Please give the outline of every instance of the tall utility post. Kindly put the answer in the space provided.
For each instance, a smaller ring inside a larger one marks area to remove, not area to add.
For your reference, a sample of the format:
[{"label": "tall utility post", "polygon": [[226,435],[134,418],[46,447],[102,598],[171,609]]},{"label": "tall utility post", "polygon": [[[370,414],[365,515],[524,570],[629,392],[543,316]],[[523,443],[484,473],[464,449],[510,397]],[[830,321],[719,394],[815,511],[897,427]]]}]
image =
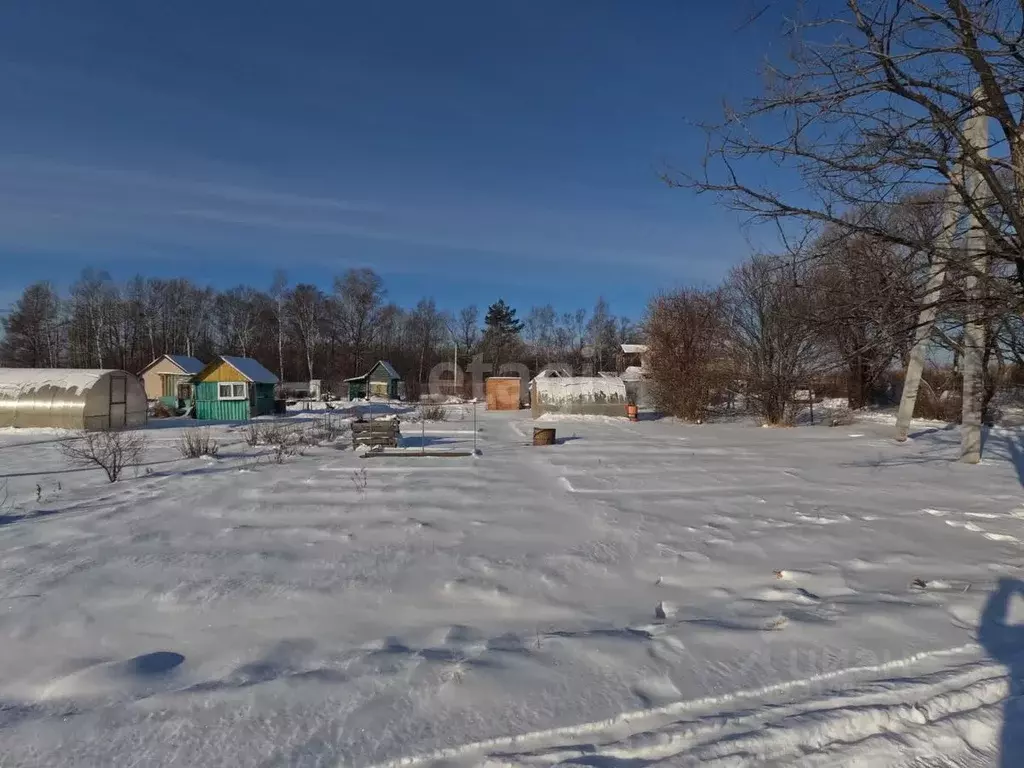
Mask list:
[{"label": "tall utility post", "polygon": [[[901,442],[907,439],[911,421],[914,411],[930,337],[938,310],[938,304],[947,270],[947,257],[951,248],[959,215],[959,195],[955,186],[950,184],[944,197],[940,231],[937,236],[924,296],[924,304],[920,312],[915,332],[915,341],[910,353],[898,414],[896,439]],[[957,177],[961,169],[957,165],[953,171],[953,178]]]},{"label": "tall utility post", "polygon": [[[980,288],[988,271],[986,236],[980,216],[976,211],[988,197],[986,184],[977,167],[979,160],[984,161],[988,155],[988,118],[980,105],[974,108],[965,125],[965,136],[969,145],[976,153],[975,161],[967,167],[967,191],[975,206],[968,213],[968,225],[965,244],[967,275],[965,281],[966,304],[963,343],[963,401],[961,435],[961,462],[975,464],[980,461],[982,436],[981,423],[981,401],[983,386],[983,353],[985,345],[985,331]],[[980,101],[983,97],[980,90],[975,92],[975,98]]]}]

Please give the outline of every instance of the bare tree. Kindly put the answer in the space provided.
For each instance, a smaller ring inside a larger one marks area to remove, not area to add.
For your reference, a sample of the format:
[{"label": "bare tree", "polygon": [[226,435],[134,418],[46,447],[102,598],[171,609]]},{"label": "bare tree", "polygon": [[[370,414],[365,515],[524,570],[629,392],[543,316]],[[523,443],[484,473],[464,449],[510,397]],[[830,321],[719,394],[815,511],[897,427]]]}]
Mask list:
[{"label": "bare tree", "polygon": [[284,359],[285,312],[284,308],[287,292],[287,278],[284,270],[276,270],[274,275],[269,294],[273,301],[275,322],[277,333],[278,373],[280,380],[285,381]]},{"label": "bare tree", "polygon": [[0,342],[0,358],[4,365],[19,367],[60,367],[61,350],[61,300],[49,282],[38,282],[28,286],[16,302],[9,315],[1,320],[4,334]]},{"label": "bare tree", "polygon": [[300,344],[304,354],[308,378],[314,378],[314,358],[321,343],[323,327],[325,320],[326,298],[320,290],[313,285],[299,284],[287,294],[283,308],[286,324],[292,335]]},{"label": "bare tree", "polygon": [[597,371],[605,370],[615,359],[616,320],[610,311],[608,303],[602,296],[596,302],[590,318],[586,326],[587,340],[593,352],[593,357]]},{"label": "bare tree", "polygon": [[813,380],[831,367],[827,351],[812,322],[814,294],[803,286],[806,275],[794,274],[778,256],[756,256],[748,262],[732,270],[725,286],[728,319],[730,331],[726,346],[737,379],[741,381],[747,404],[770,424],[789,424],[793,417],[792,406],[796,389],[812,386]]},{"label": "bare tree", "polygon": [[64,440],[60,444],[61,453],[69,463],[83,467],[96,466],[103,469],[111,483],[116,482],[126,467],[138,465],[145,452],[147,441],[143,432],[135,430],[109,430],[83,431],[74,436]]},{"label": "bare tree", "polygon": [[[924,260],[914,258],[903,249],[886,240],[863,233],[846,233],[827,226],[825,233],[814,244],[814,268],[807,271],[808,289],[817,293],[815,322],[824,339],[829,342],[845,369],[849,408],[858,409],[879,398],[882,379],[896,361],[902,361],[907,355],[912,342],[911,330],[918,307],[915,298],[918,294],[917,283],[926,267]],[[907,209],[901,206],[884,211],[891,219],[883,225],[889,228],[917,223],[906,221],[908,215],[920,212],[918,208]],[[913,201],[914,206],[923,206],[929,201]]]},{"label": "bare tree", "polygon": [[474,304],[465,307],[460,310],[457,321],[457,331],[460,343],[465,350],[467,355],[472,354],[479,340],[480,333],[479,326],[479,312],[478,307]]},{"label": "bare tree", "polygon": [[532,356],[535,370],[539,369],[544,362],[554,362],[557,354],[554,348],[555,344],[555,336],[556,314],[554,308],[549,304],[538,307],[532,307],[524,320],[524,337],[528,348]]},{"label": "bare tree", "polygon": [[350,355],[349,371],[354,374],[362,372],[365,359],[365,354],[370,343],[374,330],[381,320],[380,315],[386,293],[381,279],[373,270],[364,268],[350,270],[334,281],[334,289],[337,300],[339,332],[343,343],[348,347]]},{"label": "bare tree", "polygon": [[703,290],[688,289],[658,296],[651,300],[644,324],[645,333],[650,352],[649,372],[655,400],[665,412],[686,420],[703,421],[717,396],[728,387],[731,377],[731,362],[725,353],[728,348],[728,318],[725,293],[720,290]]},{"label": "bare tree", "polygon": [[[791,219],[813,225],[830,224],[845,232],[863,232],[918,251],[936,247],[905,232],[880,227],[875,217],[850,216],[850,211],[890,206],[909,195],[955,188],[963,212],[974,214],[989,239],[988,253],[1014,267],[1019,284],[1024,290],[1024,196],[1018,194],[1024,184],[1024,104],[1018,97],[1024,73],[1022,5],[1016,0],[849,0],[833,16],[790,19],[791,60],[768,68],[766,92],[729,111],[723,124],[710,127],[710,150],[701,176],[666,173],[666,181],[721,195],[729,204],[757,220],[777,222],[785,233],[795,232],[782,222]],[[800,185],[786,185],[790,192],[751,181],[763,163],[783,166],[800,177]],[[974,143],[963,123],[974,110],[1000,129],[988,151]],[[979,199],[965,179],[976,173],[990,189],[992,203]]]},{"label": "bare tree", "polygon": [[587,342],[586,334],[587,316],[586,310],[581,308],[573,312],[563,313],[555,332],[556,336],[556,344],[559,349],[559,358],[568,361],[574,371],[583,373],[584,350]]},{"label": "bare tree", "polygon": [[427,374],[432,366],[439,359],[438,348],[447,333],[443,316],[437,309],[433,298],[419,301],[416,307],[407,317],[407,331],[412,350],[415,354],[418,367],[417,383],[421,384],[427,382]]},{"label": "bare tree", "polygon": [[[980,307],[986,284],[1010,269],[1019,293],[1024,293],[1024,107],[1019,87],[1024,78],[1024,5],[1015,0],[848,0],[831,15],[797,18],[788,26],[793,54],[788,63],[769,67],[766,93],[727,113],[725,123],[711,128],[710,152],[700,177],[666,174],[667,181],[718,194],[755,220],[774,222],[789,240],[796,220],[811,228],[829,224],[846,231],[878,237],[958,268],[964,275],[965,375],[962,459],[974,463],[980,452],[979,385],[985,318]],[[946,188],[953,189],[960,217],[954,230],[970,232],[968,248],[956,247],[954,237],[926,243],[904,232],[881,229],[874,217],[849,216],[851,210],[889,207],[909,193],[932,192],[941,197]],[[785,167],[800,177],[796,194],[751,181],[765,162]],[[997,128],[989,139],[989,123]],[[949,249],[940,254],[937,243]]]},{"label": "bare tree", "polygon": [[260,314],[261,306],[267,299],[266,294],[261,294],[250,287],[240,285],[216,296],[213,302],[213,312],[217,322],[217,327],[220,337],[219,345],[223,350],[246,357],[252,355],[260,329]]}]

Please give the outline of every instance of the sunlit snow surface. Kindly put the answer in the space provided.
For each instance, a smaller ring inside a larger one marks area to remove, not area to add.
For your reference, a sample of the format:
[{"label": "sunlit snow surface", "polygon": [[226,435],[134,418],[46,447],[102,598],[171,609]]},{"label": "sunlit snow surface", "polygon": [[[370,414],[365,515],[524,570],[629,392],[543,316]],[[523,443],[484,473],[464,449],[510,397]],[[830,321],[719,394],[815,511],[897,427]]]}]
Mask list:
[{"label": "sunlit snow surface", "polygon": [[[528,414],[479,410],[476,458],[361,458],[344,439],[278,465],[256,460],[239,427],[217,426],[219,458],[182,460],[175,449],[181,422],[152,423],[146,464],[114,486],[98,471],[67,471],[51,432],[0,431],[0,472],[8,483],[0,530],[0,764],[24,766],[222,765],[259,766],[551,764],[602,765],[986,765],[998,762],[1007,670],[977,643],[981,610],[1001,578],[1020,575],[1024,495],[1015,465],[1021,433],[1003,430],[989,436],[983,465],[958,465],[956,431],[924,426],[899,446],[885,424],[762,430],[746,424],[687,426],[665,421],[551,419],[560,443],[532,448]],[[472,450],[471,410],[452,422],[402,425],[408,445],[436,450]]]}]

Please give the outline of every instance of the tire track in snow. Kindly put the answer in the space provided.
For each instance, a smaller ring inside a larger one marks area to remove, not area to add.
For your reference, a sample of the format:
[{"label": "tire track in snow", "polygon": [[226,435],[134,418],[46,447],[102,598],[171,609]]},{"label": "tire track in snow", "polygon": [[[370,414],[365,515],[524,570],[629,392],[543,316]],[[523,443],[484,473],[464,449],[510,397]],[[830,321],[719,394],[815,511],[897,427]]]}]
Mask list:
[{"label": "tire track in snow", "polygon": [[[684,738],[673,730],[694,729],[695,723],[675,723],[671,718],[698,710],[721,710],[723,706],[747,700],[756,701],[851,677],[860,678],[861,685],[886,683],[878,678],[886,673],[907,669],[924,662],[980,652],[980,645],[972,642],[960,646],[917,653],[907,657],[871,665],[848,667],[802,678],[724,694],[674,702],[655,708],[629,711],[602,720],[488,739],[423,754],[403,757],[375,764],[372,768],[395,768],[477,757],[487,754],[513,764],[526,762],[531,756],[534,762],[548,764],[583,755],[601,754],[618,758],[664,759],[681,753],[693,744],[702,726],[708,734],[725,731],[725,725],[751,725],[758,731],[773,712],[788,716],[854,709],[855,714],[866,698],[879,692],[846,694],[844,707],[835,707],[835,699],[845,699],[842,692],[826,699],[765,708],[739,717],[718,718],[719,726],[696,723],[697,732]],[[971,706],[957,708],[960,698],[954,694],[979,685],[982,689],[966,696],[967,704],[977,705],[996,703],[1006,696],[1007,689],[1005,673],[1001,665],[973,660],[962,673],[957,667],[936,674],[952,678],[954,685],[930,684],[936,691],[932,699],[939,700],[934,717],[943,717],[969,710]],[[907,696],[898,686],[889,690],[896,700],[888,706],[897,708],[895,719],[915,719],[919,724],[928,721],[927,712],[921,713],[920,691],[914,690]],[[882,732],[893,717],[867,717],[860,727],[869,726],[858,738],[863,739]],[[624,732],[603,750],[594,746],[595,736]],[[781,737],[795,755],[806,755],[808,744],[794,742]],[[846,740],[850,729],[841,722],[829,731],[838,740]],[[565,739],[566,745],[538,751],[544,743]],[[645,744],[630,747],[622,743],[632,735]],[[821,734],[807,734],[808,741],[821,741]]]},{"label": "tire track in snow", "polygon": [[630,487],[606,488],[598,488],[588,489],[575,487],[569,478],[565,475],[560,475],[558,481],[565,490],[573,494],[618,495],[640,496],[645,495],[716,495],[741,497],[746,496],[755,497],[760,495],[763,491],[780,490],[789,490],[793,489],[793,483],[775,485],[743,486],[726,486],[721,484],[713,486],[694,487],[682,486],[668,488],[650,489]]}]

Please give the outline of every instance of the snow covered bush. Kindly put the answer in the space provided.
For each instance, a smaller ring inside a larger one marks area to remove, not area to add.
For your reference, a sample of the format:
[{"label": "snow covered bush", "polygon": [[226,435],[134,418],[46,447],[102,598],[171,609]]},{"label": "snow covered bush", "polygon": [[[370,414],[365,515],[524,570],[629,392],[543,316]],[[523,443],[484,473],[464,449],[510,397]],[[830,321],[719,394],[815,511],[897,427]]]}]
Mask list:
[{"label": "snow covered bush", "polygon": [[147,439],[140,430],[109,430],[83,431],[60,442],[60,452],[70,464],[82,467],[95,466],[102,468],[111,483],[116,482],[120,477],[125,467],[136,465],[141,461],[147,446]]},{"label": "snow covered bush", "polygon": [[189,428],[184,431],[177,444],[178,450],[184,458],[198,458],[204,456],[216,456],[219,450],[219,443],[212,437],[209,428]]}]

